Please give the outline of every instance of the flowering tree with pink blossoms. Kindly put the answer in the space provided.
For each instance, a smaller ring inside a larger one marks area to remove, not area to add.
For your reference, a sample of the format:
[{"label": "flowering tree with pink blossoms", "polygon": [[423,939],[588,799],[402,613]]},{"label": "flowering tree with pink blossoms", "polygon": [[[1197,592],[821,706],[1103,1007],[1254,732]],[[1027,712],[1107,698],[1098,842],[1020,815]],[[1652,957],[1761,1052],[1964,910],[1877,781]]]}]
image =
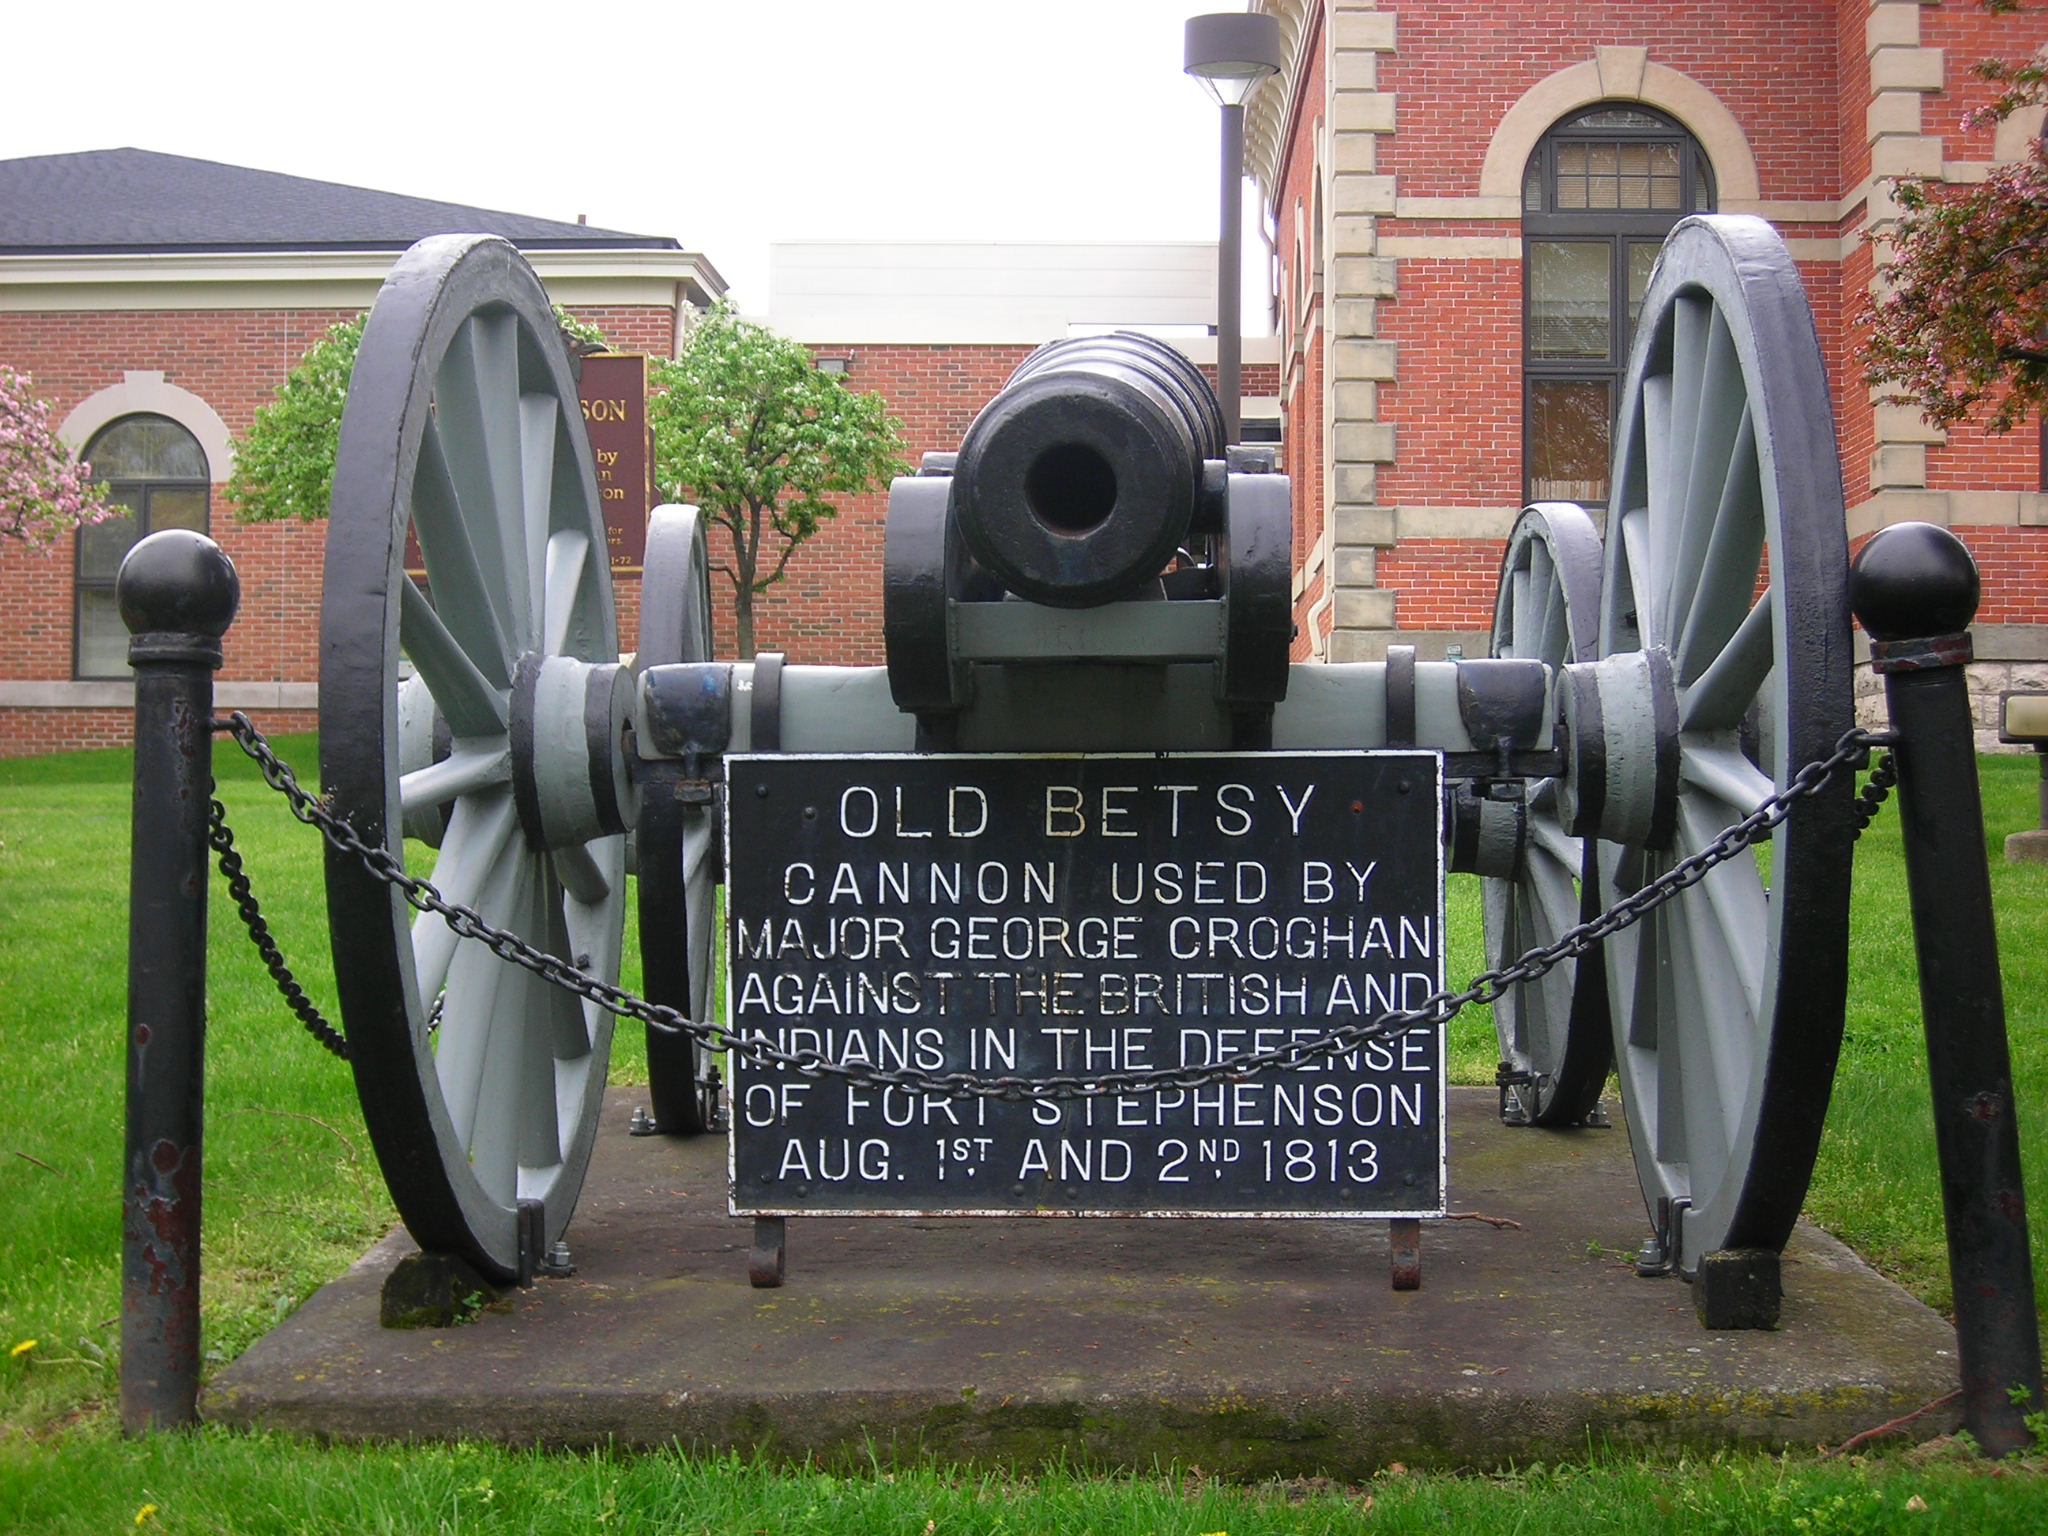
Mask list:
[{"label": "flowering tree with pink blossoms", "polygon": [[73,527],[102,520],[119,510],[107,504],[103,487],[90,479],[89,466],[77,460],[52,430],[49,404],[34,394],[31,379],[0,363],[0,539],[12,540],[34,548],[47,548]]},{"label": "flowering tree with pink blossoms", "polygon": [[[1930,422],[1947,428],[1983,411],[1985,430],[2004,433],[2048,402],[2048,143],[2037,137],[2019,162],[1995,167],[1978,183],[1956,184],[1904,177],[1893,188],[1902,213],[1894,226],[1876,237],[1893,258],[1884,271],[1884,290],[1866,308],[1865,364],[1869,383],[1894,387],[1889,400],[1918,405]],[[1965,118],[1965,127],[1985,128],[2026,107],[2048,103],[2048,58],[1977,64],[1976,74],[1999,88],[1996,99]],[[1983,0],[1994,15],[2041,10],[2017,0]]]}]

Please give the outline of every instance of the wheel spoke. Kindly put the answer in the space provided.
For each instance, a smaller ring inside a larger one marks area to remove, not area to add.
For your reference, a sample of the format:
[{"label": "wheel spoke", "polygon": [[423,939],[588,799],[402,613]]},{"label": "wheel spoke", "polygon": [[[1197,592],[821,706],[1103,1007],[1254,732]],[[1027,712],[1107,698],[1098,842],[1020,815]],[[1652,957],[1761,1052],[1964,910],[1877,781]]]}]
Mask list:
[{"label": "wheel spoke", "polygon": [[510,610],[502,582],[501,561],[481,562],[463,509],[461,496],[447,465],[437,421],[430,417],[425,427],[412,496],[413,527],[424,558],[430,583],[451,630],[482,673],[498,687],[510,687],[513,656],[504,637],[504,617]]},{"label": "wheel spoke", "polygon": [[1711,836],[1756,810],[1775,791],[1773,781],[1757,767],[1732,743],[1684,740],[1680,758],[1681,784],[1691,785],[1713,797],[1726,811]]},{"label": "wheel spoke", "polygon": [[1620,520],[1619,530],[1630,596],[1633,600],[1636,629],[1640,648],[1653,644],[1659,633],[1654,622],[1654,615],[1647,610],[1648,595],[1652,589],[1648,551],[1652,525],[1652,514],[1647,508],[1629,510]]},{"label": "wheel spoke", "polygon": [[1764,549],[1765,521],[1753,420],[1746,413],[1738,428],[1712,522],[1711,535],[1702,551],[1688,552],[1688,570],[1696,572],[1690,586],[1691,597],[1683,613],[1673,615],[1679,639],[1673,662],[1680,685],[1691,682],[1707,658],[1724,645],[1751,606]]},{"label": "wheel spoke", "polygon": [[[514,1033],[520,978],[527,975],[481,944],[458,945],[450,962],[435,1065],[457,1144],[477,1163],[480,1180],[486,1174],[477,1144],[489,1121],[500,1117],[501,1098],[487,1092],[494,1075],[503,1076],[508,1048],[504,1036]],[[532,874],[533,855],[515,840],[493,862],[488,881],[480,891],[476,908],[491,926],[518,928]]]},{"label": "wheel spoke", "polygon": [[[1756,1037],[1764,1005],[1766,943],[1770,931],[1769,902],[1754,858],[1734,858],[1714,868],[1687,899],[1687,919],[1694,929],[1695,947],[1709,957],[1704,972],[1709,977],[1734,978],[1744,999],[1746,1024],[1740,1039],[1746,1049],[1756,1049]],[[1727,825],[1721,816],[1689,797],[1681,802],[1681,827],[1688,846],[1704,847]]]},{"label": "wheel spoke", "polygon": [[1750,417],[1734,343],[1722,317],[1715,311],[1705,341],[1689,473],[1670,550],[1670,587],[1663,609],[1668,635],[1684,635],[1693,599],[1703,583],[1703,554],[1731,511],[1731,493],[1738,501],[1754,487],[1754,435],[1749,428],[1749,453],[1741,451],[1741,441]]},{"label": "wheel spoke", "polygon": [[[543,393],[522,394],[517,401],[520,456],[520,513],[529,560],[530,585],[527,598],[530,612],[540,618],[548,612],[549,584],[542,558],[552,562],[551,532],[559,415],[557,401]],[[543,627],[543,654],[559,654],[559,650],[546,646]]]},{"label": "wheel spoke", "polygon": [[1526,650],[1531,584],[1531,572],[1526,564],[1509,573],[1507,580],[1505,619],[1503,638],[1504,654],[1519,657],[1527,654]]},{"label": "wheel spoke", "polygon": [[[548,1056],[558,1063],[572,1062],[589,1054],[592,1042],[588,1006],[578,994],[550,983],[544,990],[549,1006],[545,1017]],[[544,910],[538,915],[546,934],[544,946],[550,953],[575,959],[578,951],[568,924],[564,890],[557,881],[545,881]]]},{"label": "wheel spoke", "polygon": [[400,641],[456,736],[479,737],[505,733],[509,721],[507,696],[484,675],[449,630],[415,583],[400,573]]},{"label": "wheel spoke", "polygon": [[703,897],[708,901],[710,894],[708,862],[715,845],[715,830],[711,816],[704,812],[684,815],[682,826],[681,877],[685,891],[694,899],[701,884]]},{"label": "wheel spoke", "polygon": [[1532,814],[1529,818],[1528,831],[1531,853],[1539,851],[1551,861],[1574,877],[1578,875],[1583,854],[1581,840],[1569,834],[1554,818]]},{"label": "wheel spoke", "polygon": [[[1698,432],[1706,371],[1708,366],[1712,308],[1709,300],[1691,296],[1678,299],[1673,312],[1666,484],[1668,494],[1654,498],[1651,505],[1661,513],[1655,534],[1656,570],[1673,571],[1682,522],[1700,464]],[[1668,613],[1664,591],[1659,590],[1659,613]]]},{"label": "wheel spoke", "polygon": [[1733,1035],[1732,997],[1725,982],[1712,975],[1710,954],[1702,954],[1694,943],[1700,898],[1696,889],[1681,897],[1666,929],[1670,994],[1675,1024],[1661,1053],[1674,1059],[1677,1071],[1676,1089],[1683,1107],[1682,1136],[1666,1141],[1669,1161],[1684,1163],[1695,1199],[1717,1186],[1725,1169],[1732,1130],[1730,1114],[1739,1115],[1744,1077],[1738,1062],[1732,1083],[1729,1079],[1730,1060],[1750,1043],[1747,1029]]},{"label": "wheel spoke", "polygon": [[495,553],[502,568],[501,588],[513,602],[504,616],[511,626],[510,640],[515,651],[531,649],[537,641],[538,611],[532,600],[531,552],[523,538],[524,512],[520,483],[519,408],[517,390],[517,321],[509,314],[476,314],[459,327],[435,379],[434,399],[447,465],[474,535],[486,528],[497,533]]},{"label": "wheel spoke", "polygon": [[1773,614],[1775,591],[1772,587],[1757,601],[1727,642],[1689,688],[1682,689],[1679,710],[1682,732],[1734,730],[1762,690],[1775,662]]},{"label": "wheel spoke", "polygon": [[612,889],[611,883],[592,855],[588,845],[571,844],[552,851],[553,870],[556,876],[574,899],[587,905],[598,905],[607,899]]},{"label": "wheel spoke", "polygon": [[1660,584],[1649,579],[1649,572],[1665,568],[1655,557],[1663,524],[1669,520],[1674,503],[1683,495],[1683,486],[1671,482],[1672,435],[1672,383],[1668,375],[1647,379],[1644,384],[1643,414],[1648,470],[1647,498],[1642,509],[1631,509],[1624,522],[1641,518],[1629,546],[1631,591],[1644,646],[1663,633],[1662,615],[1657,606],[1661,598]]},{"label": "wheel spoke", "polygon": [[492,737],[479,740],[459,741],[448,759],[403,775],[400,781],[400,798],[403,811],[408,814],[445,804],[473,791],[510,782],[510,752],[504,738]]},{"label": "wheel spoke", "polygon": [[[544,1179],[562,1159],[561,1127],[565,1118],[559,1092],[560,1058],[578,1059],[588,1054],[589,1040],[582,1019],[580,999],[560,987],[531,976],[522,1017],[524,1058],[517,1086],[519,1139],[517,1156],[523,1173]],[[570,947],[562,916],[562,891],[541,863],[536,869],[530,932],[550,953],[566,953]],[[533,1179],[522,1180],[521,1195],[540,1192],[527,1186]]]},{"label": "wheel spoke", "polygon": [[[575,953],[592,955],[592,971],[607,980],[616,980],[619,913],[616,898],[597,905],[588,905],[572,899],[564,905],[564,917]],[[603,877],[610,883],[615,898],[624,891],[624,838],[614,837],[584,845]]]},{"label": "wheel spoke", "polygon": [[[538,1134],[557,1150],[553,1066],[544,1033],[552,986],[536,975],[491,957],[501,970],[497,1012],[479,1075],[479,1102],[469,1149],[480,1184],[502,1203],[513,1204],[520,1195],[519,1170],[523,1151]],[[547,934],[542,904],[547,883],[544,857],[523,849],[513,907],[518,916],[510,925],[530,939]]]},{"label": "wheel spoke", "polygon": [[[521,837],[511,796],[507,793],[475,796],[457,802],[433,875],[435,887],[451,905],[477,907],[495,868],[507,849]],[[443,919],[423,915],[412,927],[416,956],[420,956],[422,942],[434,933],[447,934],[452,948],[453,939]],[[423,957],[415,960],[422,985],[423,1000],[429,1004],[440,987],[447,963],[443,958],[431,986],[427,986],[429,967]]]},{"label": "wheel spoke", "polygon": [[543,644],[545,655],[562,655],[566,650],[571,624],[576,614],[591,542],[585,533],[575,530],[564,530],[549,536],[546,545],[546,571],[543,601],[545,613]]}]

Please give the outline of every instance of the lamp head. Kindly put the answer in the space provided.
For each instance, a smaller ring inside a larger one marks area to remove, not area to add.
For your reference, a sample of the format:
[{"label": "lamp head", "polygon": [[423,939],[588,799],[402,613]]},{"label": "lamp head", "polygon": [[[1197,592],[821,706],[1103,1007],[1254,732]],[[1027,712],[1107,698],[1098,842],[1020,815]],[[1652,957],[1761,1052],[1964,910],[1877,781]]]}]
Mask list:
[{"label": "lamp head", "polygon": [[1242,106],[1260,80],[1279,72],[1284,63],[1279,22],[1274,16],[1248,12],[1201,15],[1188,19],[1185,29],[1184,68],[1223,106]]}]

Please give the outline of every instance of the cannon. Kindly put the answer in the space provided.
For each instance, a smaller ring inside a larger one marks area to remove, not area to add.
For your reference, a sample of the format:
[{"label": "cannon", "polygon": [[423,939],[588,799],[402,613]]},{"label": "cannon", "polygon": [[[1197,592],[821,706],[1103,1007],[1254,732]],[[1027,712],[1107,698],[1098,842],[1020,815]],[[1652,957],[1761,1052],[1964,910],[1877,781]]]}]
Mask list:
[{"label": "cannon", "polygon": [[[486,237],[444,236],[415,246],[387,280],[362,340],[337,460],[322,620],[322,774],[331,805],[364,842],[432,876],[447,898],[605,982],[617,978],[627,900],[636,899],[647,996],[693,1021],[708,1017],[718,953],[717,885],[749,868],[732,776],[767,755],[940,764],[929,784],[966,783],[997,760],[1288,761],[1293,806],[1387,753],[1428,785],[1426,880],[1446,865],[1484,876],[1489,955],[1502,962],[1559,936],[1704,849],[1834,747],[1851,720],[1842,498],[1820,351],[1790,257],[1761,220],[1709,216],[1679,226],[1652,277],[1624,395],[1606,532],[1576,506],[1528,508],[1506,547],[1490,657],[1339,664],[1293,662],[1291,499],[1270,450],[1226,444],[1208,385],[1175,351],[1137,335],[1059,341],[1028,358],[959,445],[892,486],[886,531],[882,668],[713,658],[703,534],[689,508],[660,508],[650,524],[639,651],[620,658],[594,480],[569,365],[540,285],[509,245]],[[1690,1274],[1709,1253],[1781,1248],[1800,1206],[1819,1139],[1843,1014],[1851,821],[1848,783],[1836,779],[1769,834],[1584,958],[1565,958],[1497,1006],[1507,1117],[1537,1127],[1583,1122],[1617,1069],[1658,1262]],[[595,1133],[612,1016],[413,909],[356,854],[330,847],[327,870],[336,973],[366,1120],[398,1209],[421,1247],[462,1255],[493,1279],[527,1279],[568,1224]],[[649,1037],[656,1123],[679,1135],[716,1127],[722,1086],[703,1038],[662,1027]],[[1351,803],[1356,825],[1399,820],[1387,804]],[[736,1197],[734,1210],[779,1211],[781,1198]]]}]

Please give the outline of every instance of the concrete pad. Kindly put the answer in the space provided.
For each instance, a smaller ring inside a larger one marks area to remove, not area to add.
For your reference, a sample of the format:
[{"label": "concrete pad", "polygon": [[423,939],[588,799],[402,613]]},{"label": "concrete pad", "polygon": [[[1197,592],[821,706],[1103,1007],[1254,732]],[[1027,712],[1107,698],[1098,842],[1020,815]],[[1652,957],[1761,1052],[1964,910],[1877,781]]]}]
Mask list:
[{"label": "concrete pad", "polygon": [[[746,1281],[753,1223],[726,1218],[722,1139],[629,1138],[625,1127],[640,1092],[614,1089],[571,1240],[578,1273],[519,1292],[466,1328],[403,1332],[378,1327],[378,1286],[410,1243],[395,1233],[216,1378],[201,1405],[210,1420],[342,1439],[474,1437],[562,1446],[667,1444],[845,1463],[914,1459],[1030,1467],[1054,1456],[1082,1466],[1147,1468],[1170,1459],[1228,1476],[1364,1476],[1389,1462],[1455,1468],[1578,1457],[1603,1444],[1663,1450],[1829,1445],[1937,1399],[1957,1385],[1952,1329],[1821,1231],[1803,1223],[1785,1255],[1783,1325],[1778,1332],[1704,1332],[1684,1281],[1638,1279],[1631,1259],[1646,1228],[1622,1130],[1549,1132],[1501,1127],[1490,1091],[1452,1091],[1451,1208],[1489,1218],[1424,1223],[1422,1290],[1391,1291],[1385,1223],[1328,1221],[792,1219],[787,1286],[756,1291]],[[1956,1423],[1935,1413],[1913,1427],[1930,1436]]]}]

